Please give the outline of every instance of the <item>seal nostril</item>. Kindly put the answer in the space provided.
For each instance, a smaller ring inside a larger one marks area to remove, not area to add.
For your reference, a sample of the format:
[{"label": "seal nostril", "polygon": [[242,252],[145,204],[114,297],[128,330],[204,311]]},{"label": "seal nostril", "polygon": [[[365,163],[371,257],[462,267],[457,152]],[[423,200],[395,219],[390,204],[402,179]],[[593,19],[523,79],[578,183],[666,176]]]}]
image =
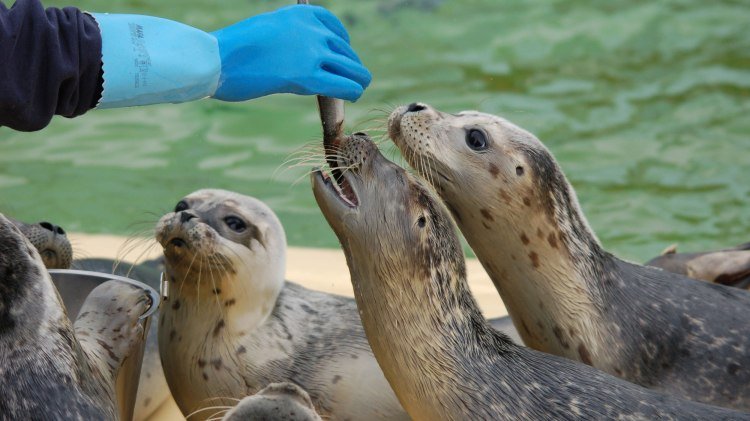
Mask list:
[{"label": "seal nostril", "polygon": [[407,110],[409,112],[416,112],[421,111],[426,109],[427,108],[423,105],[418,103],[412,103],[408,105]]},{"label": "seal nostril", "polygon": [[181,212],[180,213],[180,220],[183,224],[191,219],[196,218],[196,215],[183,211]]},{"label": "seal nostril", "polygon": [[55,226],[55,232],[60,235],[65,235],[66,233],[61,227],[57,226]]},{"label": "seal nostril", "polygon": [[39,225],[43,228],[53,232],[55,232],[54,225],[48,222],[44,221],[42,222],[40,222]]}]

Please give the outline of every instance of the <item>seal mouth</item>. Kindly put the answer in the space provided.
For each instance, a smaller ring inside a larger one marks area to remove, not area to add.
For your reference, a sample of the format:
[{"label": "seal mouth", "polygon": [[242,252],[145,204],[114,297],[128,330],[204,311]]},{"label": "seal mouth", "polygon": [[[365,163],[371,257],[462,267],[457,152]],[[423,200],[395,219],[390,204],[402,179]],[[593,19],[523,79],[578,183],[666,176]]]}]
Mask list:
[{"label": "seal mouth", "polygon": [[314,170],[315,176],[319,178],[324,186],[330,191],[334,193],[339,200],[348,207],[353,209],[359,207],[359,200],[351,184],[348,179],[348,175],[339,169],[332,169],[330,175],[322,169]]}]

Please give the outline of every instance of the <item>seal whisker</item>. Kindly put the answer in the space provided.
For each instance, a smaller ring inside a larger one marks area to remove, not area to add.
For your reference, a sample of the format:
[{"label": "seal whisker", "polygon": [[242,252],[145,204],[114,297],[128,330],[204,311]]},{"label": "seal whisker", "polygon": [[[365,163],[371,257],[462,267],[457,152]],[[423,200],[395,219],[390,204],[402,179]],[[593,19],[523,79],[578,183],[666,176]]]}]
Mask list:
[{"label": "seal whisker", "polygon": [[[116,271],[122,261],[132,252],[136,250],[144,245],[154,241],[153,238],[147,237],[143,237],[129,236],[120,246],[117,251],[115,259],[115,263],[113,267],[113,274],[115,270]],[[144,253],[140,253],[139,258],[143,257]],[[134,264],[138,261],[136,260]]]},{"label": "seal whisker", "polygon": [[[221,266],[221,263],[216,255],[207,256],[209,261],[208,269],[209,275],[214,292],[217,290],[216,280],[215,279],[213,266],[210,262],[216,262],[217,266],[216,270],[218,271]],[[220,302],[218,294],[214,294],[219,314],[220,314],[222,319],[226,318],[225,317],[223,307]]]},{"label": "seal whisker", "polygon": [[[201,408],[192,412],[185,416],[186,420],[202,412],[207,411],[218,409],[221,410],[231,409],[231,407],[223,406],[211,406],[207,407]],[[215,415],[214,413],[212,416]]]},{"label": "seal whisker", "polygon": [[202,399],[201,402],[204,402],[214,400],[230,400],[238,402],[242,400],[240,399],[228,396],[214,396],[216,397],[211,397]]},{"label": "seal whisker", "polygon": [[151,244],[144,248],[141,252],[131,264],[125,276],[130,278],[131,273],[136,266],[141,262],[143,258],[151,253],[151,252],[158,244],[157,242],[153,241]]},{"label": "seal whisker", "polygon": [[186,284],[187,278],[191,272],[192,267],[198,256],[198,253],[194,253],[192,258],[189,264],[187,269],[184,274],[183,278],[180,284],[179,293],[179,295],[182,295],[182,290],[185,284]]}]

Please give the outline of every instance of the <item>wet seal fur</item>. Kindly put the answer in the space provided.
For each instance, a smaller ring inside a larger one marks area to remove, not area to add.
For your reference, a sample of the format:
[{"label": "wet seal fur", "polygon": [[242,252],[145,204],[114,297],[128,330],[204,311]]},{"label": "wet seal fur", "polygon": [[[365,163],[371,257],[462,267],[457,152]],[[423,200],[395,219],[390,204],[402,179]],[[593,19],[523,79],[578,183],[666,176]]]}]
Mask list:
[{"label": "wet seal fur", "polygon": [[60,227],[49,222],[41,222],[34,224],[30,224],[8,217],[6,218],[17,227],[38,251],[47,269],[68,269],[71,265],[73,257],[73,252],[71,244],[64,230]]},{"label": "wet seal fur", "polygon": [[497,116],[469,111],[454,115],[443,113],[421,103],[395,109],[389,120],[389,134],[411,165],[434,185],[498,290],[525,344],[535,349],[577,360],[641,385],[699,402],[750,410],[750,323],[746,322],[750,307],[750,292],[702,282],[657,269],[622,261],[604,250],[583,215],[573,189],[549,151],[532,134]]},{"label": "wet seal fur", "polygon": [[160,310],[159,347],[165,375],[173,396],[184,415],[195,413],[190,419],[207,417],[212,413],[209,407],[234,404],[231,400],[254,394],[272,382],[293,382],[307,391],[321,416],[331,419],[407,419],[370,350],[353,299],[314,291],[284,280],[286,244],[283,228],[272,210],[257,199],[224,190],[200,190],[189,195],[178,203],[174,211],[162,217],[156,227],[156,238],[164,248],[169,295]]},{"label": "wet seal fur", "polygon": [[657,267],[692,278],[743,289],[750,290],[750,243],[745,243],[734,247],[713,251],[682,253],[678,253],[675,245],[670,246],[659,256],[648,261],[644,265]]},{"label": "wet seal fur", "polygon": [[339,165],[348,170],[333,180],[322,172],[312,174],[313,190],[318,204],[342,244],[350,271],[357,303],[367,336],[380,365],[402,404],[413,420],[457,419],[750,419],[750,415],[688,401],[640,387],[582,364],[513,344],[506,336],[492,329],[482,316],[466,282],[464,258],[454,225],[444,205],[416,179],[383,157],[366,135],[355,135],[341,143]]},{"label": "wet seal fur", "polygon": [[221,419],[225,421],[266,420],[311,421],[322,421],[321,417],[316,413],[308,393],[298,386],[291,383],[272,383],[254,395],[244,398]]},{"label": "wet seal fur", "polygon": [[123,361],[133,350],[133,346],[143,331],[137,319],[149,308],[150,300],[144,291],[115,281],[103,283],[93,290],[84,303],[73,330],[60,298],[38,253],[15,225],[0,214],[0,391],[0,419],[116,419],[115,380]]}]

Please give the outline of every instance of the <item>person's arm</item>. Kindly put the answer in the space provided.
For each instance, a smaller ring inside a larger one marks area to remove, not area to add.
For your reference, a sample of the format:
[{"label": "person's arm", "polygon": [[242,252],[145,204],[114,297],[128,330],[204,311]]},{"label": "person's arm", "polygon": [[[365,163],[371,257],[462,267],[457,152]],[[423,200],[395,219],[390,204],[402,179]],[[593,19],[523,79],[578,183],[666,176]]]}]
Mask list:
[{"label": "person's arm", "polygon": [[101,93],[101,37],[99,29],[93,18],[74,8],[49,8],[45,10],[38,0],[17,0],[10,10],[0,1],[0,125],[23,131],[38,130],[48,125],[54,114],[70,117],[81,115],[96,105]]},{"label": "person's arm", "polygon": [[292,6],[255,16],[215,32],[208,33],[181,23],[157,17],[121,14],[84,14],[73,8],[44,10],[38,0],[20,0],[9,10],[0,5],[0,124],[20,130],[38,130],[47,125],[54,114],[70,117],[79,115],[94,107],[111,108],[171,102],[176,103],[210,97],[225,101],[241,101],[276,93],[315,94],[355,101],[369,84],[371,76],[350,46],[348,34],[339,20],[324,8],[313,6]]},{"label": "person's arm", "polygon": [[371,76],[349,44],[349,36],[341,22],[331,13],[319,6],[296,5],[257,15],[211,33],[171,20],[151,16],[120,14],[93,14],[101,30],[104,86],[99,108],[109,108],[169,102],[175,103],[210,97],[225,101],[242,101],[276,93],[315,94],[355,101],[369,84]]}]

